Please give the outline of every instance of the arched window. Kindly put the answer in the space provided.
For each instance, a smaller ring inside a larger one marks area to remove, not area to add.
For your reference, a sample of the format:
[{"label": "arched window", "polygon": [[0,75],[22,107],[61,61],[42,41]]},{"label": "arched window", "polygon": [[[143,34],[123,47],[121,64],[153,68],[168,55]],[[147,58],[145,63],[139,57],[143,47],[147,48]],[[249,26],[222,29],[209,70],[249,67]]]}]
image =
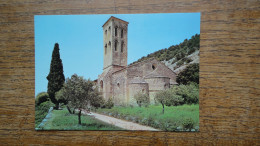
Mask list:
[{"label": "arched window", "polygon": [[101,79],[100,84],[101,92],[103,89],[103,81]]},{"label": "arched window", "polygon": [[155,70],[156,68],[156,64],[152,64],[152,69]]},{"label": "arched window", "polygon": [[117,47],[118,41],[116,39],[115,44],[115,51],[117,51]]},{"label": "arched window", "polygon": [[115,30],[115,36],[117,36],[117,32],[118,28],[116,25]]},{"label": "arched window", "polygon": [[120,84],[118,83],[117,82],[117,87],[120,88]]},{"label": "arched window", "polygon": [[121,38],[123,38],[123,28],[121,31]]},{"label": "arched window", "polygon": [[105,46],[105,54],[107,54],[107,43]]},{"label": "arched window", "polygon": [[124,45],[124,41],[122,41],[121,44],[121,52],[123,52]]},{"label": "arched window", "polygon": [[109,48],[111,48],[111,42],[109,40],[108,46],[109,44]]},{"label": "arched window", "polygon": [[105,35],[107,35],[107,30],[105,30]]}]

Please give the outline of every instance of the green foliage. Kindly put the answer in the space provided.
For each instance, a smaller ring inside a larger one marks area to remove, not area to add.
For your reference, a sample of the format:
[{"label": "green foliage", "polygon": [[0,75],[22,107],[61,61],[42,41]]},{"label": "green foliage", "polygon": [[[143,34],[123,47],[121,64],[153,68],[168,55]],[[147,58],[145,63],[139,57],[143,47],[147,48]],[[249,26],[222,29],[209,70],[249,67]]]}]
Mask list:
[{"label": "green foliage", "polygon": [[158,92],[155,96],[155,100],[162,105],[163,109],[163,113],[164,111],[164,105],[169,106],[176,106],[184,104],[195,104],[199,103],[199,88],[198,84],[194,83],[190,83],[192,84],[186,85],[173,86],[172,88]]},{"label": "green foliage", "polygon": [[147,107],[149,105],[150,101],[148,94],[143,94],[145,93],[138,92],[138,93],[134,95],[134,99],[135,99],[139,107],[143,106]]},{"label": "green foliage", "polygon": [[105,105],[105,101],[102,95],[100,95],[102,94],[98,92],[97,88],[95,88],[93,92],[93,95],[91,99],[90,97],[90,104],[96,109],[100,107],[104,107]]},{"label": "green foliage", "polygon": [[174,90],[166,89],[168,90],[164,90],[159,92],[155,95],[155,100],[163,105],[163,104],[167,106],[177,106],[183,104],[183,100],[184,101],[183,97],[177,94],[174,94],[176,93],[172,91]]},{"label": "green foliage", "polygon": [[90,103],[91,99],[96,97],[97,95],[97,93],[95,91],[94,84],[93,82],[89,80],[85,80],[83,77],[79,76],[76,74],[75,74],[70,77],[72,78],[67,78],[63,88],[61,92],[63,97],[67,102],[68,100],[68,107],[70,108],[79,109],[80,112],[78,114],[78,121],[80,125],[81,123],[81,110],[85,108]]},{"label": "green foliage", "polygon": [[75,74],[70,77],[72,78],[67,78],[63,88],[62,91],[62,96],[68,101],[69,105],[73,108],[83,109],[87,106],[91,99],[92,97],[93,99],[95,95],[93,86],[94,84],[93,82],[89,80],[85,80],[83,77],[79,76],[76,74]]},{"label": "green foliage", "polygon": [[164,104],[164,105],[167,104],[167,103],[171,97],[171,92],[168,91],[170,90],[163,90],[161,91],[157,93],[156,93],[155,97],[155,101],[159,103]]},{"label": "green foliage", "polygon": [[119,118],[137,123],[138,123],[154,127],[154,128],[159,129],[166,131],[181,131],[177,129],[178,126],[182,127],[184,122],[183,123],[184,120],[189,118],[193,120],[194,122],[194,126],[198,126],[199,124],[199,106],[198,104],[194,105],[189,105],[183,104],[185,105],[175,106],[166,106],[165,108],[165,112],[163,115],[161,112],[161,105],[151,105],[148,107],[119,107],[117,106],[110,109],[98,109],[97,112],[103,114],[107,114],[107,115],[111,113],[113,117]]},{"label": "green foliage", "polygon": [[145,57],[143,57],[132,63],[130,64],[134,64],[151,58],[155,58],[159,60],[160,61],[166,60],[167,61],[173,58],[175,58],[174,62],[172,62],[172,64],[191,54],[197,50],[199,50],[200,46],[200,34],[197,34],[193,36],[188,40],[186,38],[183,42],[178,45],[174,45],[169,47],[169,48],[162,49],[153,53],[149,54]]},{"label": "green foliage", "polygon": [[114,105],[112,98],[109,98],[105,104],[105,108],[111,109]]},{"label": "green foliage", "polygon": [[63,67],[62,60],[60,58],[59,48],[59,44],[57,43],[55,43],[54,49],[52,53],[52,58],[50,67],[50,71],[47,77],[48,83],[48,91],[47,91],[51,100],[55,105],[56,103],[56,108],[58,108],[58,106],[59,102],[57,101],[55,97],[55,93],[61,89],[65,80],[65,78],[63,72]]},{"label": "green foliage", "polygon": [[185,58],[185,62],[188,63],[192,62],[192,59],[189,58]]},{"label": "green foliage", "polygon": [[42,92],[38,94],[37,95],[35,99],[35,103],[36,105],[40,105],[40,104],[49,100],[49,96],[47,92]]},{"label": "green foliage", "polygon": [[95,119],[95,118],[88,116],[82,116],[82,123],[84,124],[79,125],[77,124],[78,120],[78,116],[74,114],[69,114],[69,112],[65,109],[61,110],[56,110],[52,111],[52,115],[51,117],[46,123],[42,130],[123,130],[123,129],[113,126],[101,121]]},{"label": "green foliage", "polygon": [[188,84],[192,82],[194,82],[198,84],[199,84],[199,64],[197,63],[193,63],[195,64],[191,64],[185,69],[177,75],[176,80],[177,83],[180,84],[184,84],[184,85]]},{"label": "green foliage", "polygon": [[185,129],[192,130],[190,129],[194,128],[194,125],[195,123],[191,118],[187,118],[183,120],[182,124]]},{"label": "green foliage", "polygon": [[171,90],[173,96],[177,97],[178,96],[184,99],[183,101],[179,100],[180,101],[179,104],[184,104],[182,103],[191,104],[195,104],[199,103],[199,88],[198,84],[194,83],[192,83],[188,85],[183,85],[175,86],[168,90]]},{"label": "green foliage", "polygon": [[56,99],[59,103],[63,103],[64,105],[68,104],[68,102],[64,95],[63,94],[64,88],[62,88],[62,89],[55,93],[55,97]]},{"label": "green foliage", "polygon": [[35,108],[35,127],[37,127],[42,121],[48,113],[48,112],[50,108],[51,107],[55,105],[50,101],[45,101],[47,102],[44,102],[38,105],[36,103]]}]

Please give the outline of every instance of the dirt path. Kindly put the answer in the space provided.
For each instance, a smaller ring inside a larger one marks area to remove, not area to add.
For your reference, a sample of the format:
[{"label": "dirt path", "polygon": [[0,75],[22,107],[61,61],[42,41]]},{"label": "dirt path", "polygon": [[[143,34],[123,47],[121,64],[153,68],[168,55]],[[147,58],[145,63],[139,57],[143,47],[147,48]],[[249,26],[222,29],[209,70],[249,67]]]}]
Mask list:
[{"label": "dirt path", "polygon": [[88,115],[93,117],[97,119],[107,123],[127,130],[143,130],[156,131],[160,131],[157,129],[155,129],[151,127],[141,125],[131,122],[119,119],[104,115],[91,112],[90,114],[86,112],[82,111],[82,114]]}]

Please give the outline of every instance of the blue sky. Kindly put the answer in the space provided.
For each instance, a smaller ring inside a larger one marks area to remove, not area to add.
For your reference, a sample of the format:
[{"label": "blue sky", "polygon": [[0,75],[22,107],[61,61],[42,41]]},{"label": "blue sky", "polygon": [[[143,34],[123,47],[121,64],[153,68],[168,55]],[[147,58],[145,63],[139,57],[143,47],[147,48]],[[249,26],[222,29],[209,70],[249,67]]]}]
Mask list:
[{"label": "blue sky", "polygon": [[55,43],[59,43],[61,60],[62,59],[65,78],[71,77],[75,73],[87,79],[94,80],[98,78],[98,75],[102,73],[103,65],[103,31],[102,26],[111,15],[129,22],[128,29],[128,65],[142,57],[161,49],[167,48],[173,45],[179,44],[181,42],[185,39],[189,39],[193,35],[200,34],[200,13],[162,13],[160,14],[116,14],[94,15],[36,15],[34,18],[35,24],[35,95],[43,91],[47,91],[47,86],[48,82],[46,78],[49,72],[52,52]]}]

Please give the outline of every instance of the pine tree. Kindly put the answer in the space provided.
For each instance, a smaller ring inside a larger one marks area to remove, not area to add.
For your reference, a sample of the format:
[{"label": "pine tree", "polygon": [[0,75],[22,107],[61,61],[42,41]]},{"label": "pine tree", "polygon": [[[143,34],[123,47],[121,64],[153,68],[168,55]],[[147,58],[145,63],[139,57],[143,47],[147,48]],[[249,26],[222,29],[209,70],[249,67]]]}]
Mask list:
[{"label": "pine tree", "polygon": [[55,93],[59,91],[63,86],[65,79],[63,72],[63,67],[62,60],[60,58],[59,48],[59,44],[57,43],[55,43],[54,49],[52,53],[52,58],[50,66],[50,71],[48,77],[47,75],[48,85],[48,91],[49,97],[54,104],[56,105],[55,109],[58,109],[59,107],[59,103],[57,99],[55,97]]}]

